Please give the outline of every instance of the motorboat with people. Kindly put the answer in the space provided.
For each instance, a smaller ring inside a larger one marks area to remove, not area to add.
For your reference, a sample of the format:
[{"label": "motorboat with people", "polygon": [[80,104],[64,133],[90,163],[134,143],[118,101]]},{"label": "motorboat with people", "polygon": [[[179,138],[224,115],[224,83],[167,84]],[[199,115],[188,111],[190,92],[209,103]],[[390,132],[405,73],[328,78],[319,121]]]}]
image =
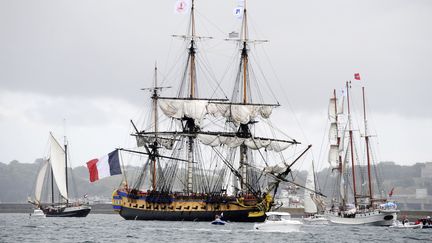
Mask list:
[{"label": "motorboat with people", "polygon": [[211,224],[216,225],[225,225],[227,222],[221,219],[221,216],[217,215],[216,214],[215,220],[212,221]]},{"label": "motorboat with people", "polygon": [[426,216],[428,217],[421,218],[416,221],[416,224],[422,224],[422,228],[432,228],[432,220],[430,216]]},{"label": "motorboat with people", "polygon": [[400,220],[394,220],[391,226],[389,226],[390,228],[401,229],[421,229],[423,228],[423,224],[419,223],[420,224],[417,224],[413,222],[408,222],[408,220],[398,221]]},{"label": "motorboat with people", "polygon": [[292,219],[290,214],[286,212],[267,212],[266,215],[267,216],[266,220],[262,223],[255,223],[254,226],[254,230],[258,231],[267,232],[296,232],[300,231],[300,227],[304,224],[301,221]]}]

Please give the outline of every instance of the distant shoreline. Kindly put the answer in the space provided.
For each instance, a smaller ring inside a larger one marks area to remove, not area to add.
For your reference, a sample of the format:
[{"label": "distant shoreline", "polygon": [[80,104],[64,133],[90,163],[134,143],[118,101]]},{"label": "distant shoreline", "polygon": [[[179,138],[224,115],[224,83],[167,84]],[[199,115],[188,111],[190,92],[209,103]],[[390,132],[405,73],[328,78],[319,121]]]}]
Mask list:
[{"label": "distant shoreline", "polygon": [[[31,213],[33,210],[33,205],[26,203],[0,203],[0,213]],[[427,211],[405,210],[401,210],[398,216],[399,218],[406,215],[409,220],[413,221],[419,218],[428,216],[432,216],[432,211]],[[112,204],[94,204],[89,206],[93,207],[90,214],[117,214],[112,208]],[[303,216],[303,208],[294,208],[282,209],[282,208],[277,211],[283,211],[290,212],[293,217],[299,218]]]}]

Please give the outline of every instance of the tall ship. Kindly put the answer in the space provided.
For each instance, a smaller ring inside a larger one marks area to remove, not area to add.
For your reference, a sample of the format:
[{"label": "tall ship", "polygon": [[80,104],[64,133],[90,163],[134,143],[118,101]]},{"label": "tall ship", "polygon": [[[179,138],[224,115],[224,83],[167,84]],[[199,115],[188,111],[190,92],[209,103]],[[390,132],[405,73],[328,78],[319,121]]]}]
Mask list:
[{"label": "tall ship", "polygon": [[[354,128],[352,121],[352,102],[350,98],[351,82],[347,82],[346,87],[339,98],[337,97],[335,89],[329,104],[329,118],[330,122],[329,135],[330,145],[328,158],[333,172],[337,174],[337,180],[330,209],[326,212],[326,216],[333,224],[390,226],[397,217],[398,210],[393,202],[389,202],[383,193],[379,178],[379,172],[377,166],[372,171],[373,163],[373,153],[370,138],[373,137],[369,134],[366,116],[366,104],[364,87],[362,87],[363,121],[364,129],[362,134],[354,135],[359,132],[361,128]],[[364,160],[366,163],[361,164],[359,144],[356,138],[361,139],[364,143]],[[346,99],[347,113],[344,112],[344,105]]]},{"label": "tall ship", "polygon": [[[77,201],[73,202],[69,199],[69,195],[68,170],[68,150],[66,136],[63,147],[50,132],[49,141],[50,148],[48,157],[43,161],[36,180],[34,200],[29,199],[29,202],[35,206],[35,212],[40,212],[40,209],[46,217],[86,217],[92,209],[87,203]],[[43,195],[50,197],[51,201],[43,201]]]},{"label": "tall ship", "polygon": [[[158,72],[155,66],[154,85],[150,90],[152,92],[149,122],[143,131],[132,122],[134,130],[133,135],[136,139],[136,148],[119,150],[126,153],[140,155],[142,160],[138,173],[134,175],[125,175],[122,185],[113,192],[112,201],[113,207],[124,219],[132,220],[211,221],[218,217],[225,221],[240,222],[262,222],[272,207],[281,182],[290,182],[287,176],[291,171],[291,167],[306,153],[311,146],[305,146],[296,140],[280,132],[270,120],[271,113],[275,108],[280,106],[278,102],[273,103],[255,102],[252,82],[260,82],[252,78],[254,74],[250,60],[250,43],[259,42],[250,39],[248,35],[246,1],[242,5],[242,17],[241,34],[233,40],[238,44],[237,63],[232,65],[238,68],[233,81],[234,87],[230,98],[201,97],[199,87],[203,82],[197,74],[201,51],[198,45],[204,37],[197,36],[195,26],[195,4],[192,0],[190,8],[190,21],[188,34],[181,36],[187,43],[187,56],[186,63],[180,75],[181,79],[176,97],[165,97],[160,94],[166,87],[158,86]],[[279,132],[285,137],[278,137]]]}]

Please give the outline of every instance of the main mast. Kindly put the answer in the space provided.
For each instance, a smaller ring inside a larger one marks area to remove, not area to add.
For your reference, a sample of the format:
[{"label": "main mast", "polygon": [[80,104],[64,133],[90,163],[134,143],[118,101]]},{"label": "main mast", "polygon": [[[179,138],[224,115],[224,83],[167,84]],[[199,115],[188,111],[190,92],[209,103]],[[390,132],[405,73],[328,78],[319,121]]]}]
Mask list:
[{"label": "main mast", "polygon": [[[247,46],[248,36],[247,19],[247,15],[246,0],[244,0],[243,18],[241,35],[241,39],[243,46],[241,53],[241,59],[243,75],[243,95],[242,100],[243,104],[247,104],[248,102],[247,88],[248,80],[248,51]],[[240,147],[240,159],[241,183],[241,190],[246,192],[247,174],[247,160],[248,162],[247,153],[247,146],[243,144]],[[239,131],[240,135],[244,137],[250,137],[250,130],[248,124],[240,124]]]},{"label": "main mast", "polygon": [[[192,0],[191,11],[191,38],[189,50],[190,68],[190,89],[189,98],[195,98],[195,91],[196,87],[195,86],[196,79],[195,56],[196,53],[195,48],[195,39],[196,35],[195,30],[194,2],[194,0]],[[187,192],[188,194],[193,192],[193,151],[194,141],[192,136],[188,136],[188,151],[187,174],[187,179],[186,177],[187,185]],[[194,120],[190,118],[186,118],[186,128],[187,132],[192,133],[196,132],[196,126]]]},{"label": "main mast", "polygon": [[[66,136],[64,136],[64,142],[65,158],[65,171],[66,193],[68,196],[68,165],[67,167],[68,163],[67,148],[68,147],[67,142]],[[68,203],[68,198],[66,198],[66,206]]]},{"label": "main mast", "polygon": [[351,158],[352,170],[353,186],[354,202],[357,207],[357,197],[356,188],[355,169],[354,157],[353,138],[353,133],[351,121],[350,103],[349,94],[349,82],[346,82],[347,93],[347,97],[348,115],[349,130],[350,150]]},{"label": "main mast", "polygon": [[364,87],[362,87],[363,105],[364,116],[365,136],[366,149],[367,161],[368,175],[369,191],[370,205],[372,205],[373,194],[372,193],[371,171],[370,164],[370,160],[369,141],[369,137],[367,129],[366,109],[365,104],[365,96]]}]

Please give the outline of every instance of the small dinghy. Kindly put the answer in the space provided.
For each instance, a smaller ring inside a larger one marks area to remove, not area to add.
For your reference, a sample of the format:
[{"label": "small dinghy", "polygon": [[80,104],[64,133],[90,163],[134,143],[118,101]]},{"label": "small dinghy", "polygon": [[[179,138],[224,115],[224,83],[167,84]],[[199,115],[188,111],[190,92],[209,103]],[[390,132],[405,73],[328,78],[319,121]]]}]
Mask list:
[{"label": "small dinghy", "polygon": [[397,220],[392,222],[394,223],[390,226],[389,226],[390,228],[401,229],[421,229],[423,228],[423,224],[416,224],[407,221],[403,222]]}]

